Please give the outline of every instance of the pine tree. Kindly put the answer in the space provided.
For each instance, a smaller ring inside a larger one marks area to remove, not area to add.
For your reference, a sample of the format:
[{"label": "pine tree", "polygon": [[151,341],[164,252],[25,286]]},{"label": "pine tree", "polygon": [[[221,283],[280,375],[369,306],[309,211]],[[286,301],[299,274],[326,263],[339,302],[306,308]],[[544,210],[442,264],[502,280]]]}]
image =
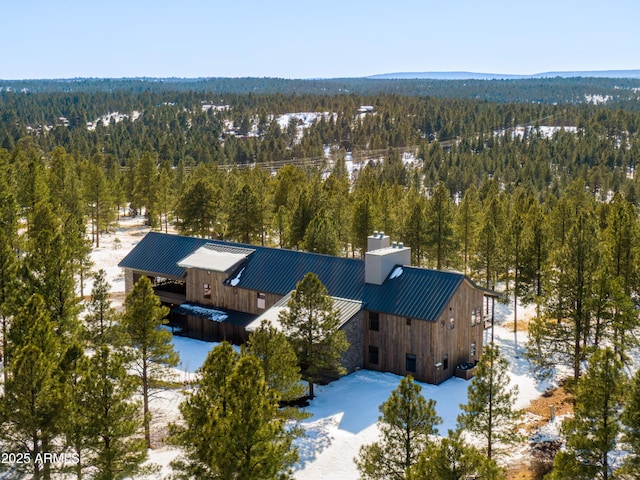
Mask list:
[{"label": "pine tree", "polygon": [[351,242],[353,250],[358,250],[363,258],[367,248],[367,238],[374,230],[378,220],[377,211],[371,193],[363,193],[362,196],[354,195],[354,199],[352,202],[353,208],[351,218]]},{"label": "pine tree", "polygon": [[404,222],[402,237],[407,246],[411,246],[412,263],[416,265],[422,265],[425,256],[426,232],[426,202],[424,197],[416,190],[412,189],[409,193],[407,201],[407,215]]},{"label": "pine tree", "polygon": [[29,222],[36,204],[50,201],[50,193],[47,178],[46,169],[43,160],[44,156],[40,149],[34,145],[32,139],[25,138],[20,140],[12,153],[11,163],[13,164],[16,171],[15,177],[16,181],[16,198],[23,214]]},{"label": "pine tree", "polygon": [[287,305],[288,309],[280,313],[279,320],[298,357],[298,363],[301,368],[303,377],[309,384],[309,397],[314,398],[313,383],[326,374],[342,374],[345,370],[340,364],[341,355],[347,350],[348,344],[344,331],[339,329],[339,318],[325,287],[315,273],[309,272],[296,286]]},{"label": "pine tree", "polygon": [[518,386],[509,387],[508,364],[506,359],[501,356],[497,346],[490,344],[485,347],[477,367],[477,371],[468,389],[468,402],[460,407],[462,411],[457,420],[459,429],[471,432],[486,439],[486,454],[489,459],[494,458],[496,443],[507,445],[517,443],[520,439],[516,431],[516,424],[522,413],[513,409],[518,392]]},{"label": "pine tree", "polygon": [[125,299],[125,310],[122,320],[123,329],[126,333],[128,346],[132,348],[132,353],[134,357],[133,366],[140,381],[142,390],[145,439],[147,447],[151,447],[149,398],[156,387],[168,378],[166,367],[172,367],[178,365],[179,357],[173,349],[171,333],[161,327],[165,322],[167,308],[162,306],[159,299],[155,294],[150,281],[145,275],[139,279]]},{"label": "pine tree", "polygon": [[466,480],[472,478],[476,478],[484,480],[500,480],[504,478],[504,474],[494,460],[487,459],[484,454],[474,447],[468,444],[461,436],[461,431],[449,431],[448,436],[438,441],[430,443],[419,457],[418,461],[409,471],[408,480]]},{"label": "pine tree", "polygon": [[504,213],[502,208],[502,204],[497,194],[491,189],[485,201],[482,217],[482,222],[478,239],[476,256],[476,269],[478,272],[478,276],[484,277],[485,288],[491,288],[495,283],[500,264],[500,258],[502,254],[501,244],[499,240],[502,234],[503,229]]},{"label": "pine tree", "polygon": [[88,168],[87,175],[85,182],[85,196],[90,210],[92,242],[98,249],[100,245],[100,234],[108,229],[109,224],[115,219],[116,215],[114,209],[114,201],[109,184],[104,174],[103,168],[99,164],[91,163]]},{"label": "pine tree", "polygon": [[401,380],[399,385],[379,408],[381,415],[378,420],[378,425],[380,432],[380,440],[369,445],[363,445],[355,462],[362,478],[366,480],[386,479],[401,480],[406,479],[410,468],[415,465],[421,452],[425,450],[432,441],[430,437],[437,434],[437,425],[443,422],[435,410],[435,403],[433,399],[426,400],[421,392],[421,388],[410,375]]},{"label": "pine tree", "polygon": [[525,217],[523,237],[524,262],[522,268],[522,299],[529,304],[535,302],[537,306],[537,317],[541,315],[541,306],[545,293],[544,289],[546,277],[547,264],[550,252],[549,231],[548,221],[542,206],[538,201],[534,200]]},{"label": "pine tree", "polygon": [[296,400],[304,395],[305,389],[300,383],[300,369],[297,365],[296,353],[283,333],[265,320],[255,331],[251,333],[246,344],[246,352],[255,356],[260,360],[265,379],[270,388],[277,392],[279,400],[286,402]]},{"label": "pine tree", "polygon": [[256,224],[257,222],[260,238],[260,243],[263,247],[266,242],[266,238],[271,228],[273,203],[273,195],[270,186],[271,177],[268,171],[262,168],[248,169],[248,180],[256,197]]},{"label": "pine tree", "polygon": [[436,269],[440,270],[449,265],[452,259],[452,255],[455,250],[453,226],[453,217],[454,211],[450,193],[445,184],[441,182],[435,187],[432,197],[427,201],[426,213],[425,232],[426,240],[425,244],[427,255],[435,265]]},{"label": "pine tree", "polygon": [[90,346],[96,347],[101,345],[108,344],[117,347],[122,345],[121,331],[117,327],[118,315],[112,305],[109,297],[110,293],[110,286],[106,278],[106,272],[101,268],[94,276],[94,282],[90,299],[87,305],[87,314],[84,320],[87,339]]},{"label": "pine tree", "polygon": [[51,464],[34,461],[44,452],[59,452],[57,440],[61,432],[65,413],[66,395],[63,379],[63,373],[60,367],[62,348],[45,304],[41,297],[34,295],[14,319],[9,334],[11,341],[11,359],[8,368],[8,378],[5,384],[2,400],[0,437],[4,440],[4,447],[11,451],[28,453],[33,462],[26,464],[16,465],[18,471],[28,472],[36,479],[51,479]]},{"label": "pine tree", "polygon": [[304,249],[310,252],[318,253],[336,256],[340,251],[340,243],[338,235],[331,220],[325,210],[321,210],[311,221],[306,230],[304,240]]},{"label": "pine tree", "polygon": [[557,327],[549,339],[555,346],[554,361],[558,364],[567,364],[572,367],[575,379],[579,378],[582,362],[586,359],[587,351],[592,334],[596,280],[601,256],[599,247],[597,226],[593,211],[577,206],[574,223],[566,234],[565,245],[557,251],[555,262],[556,267],[553,272],[551,280],[551,290],[547,302],[548,308],[557,318]]},{"label": "pine tree", "polygon": [[71,230],[76,234],[74,226],[65,224],[58,214],[49,204],[40,202],[35,206],[27,235],[27,246],[24,258],[24,273],[27,292],[40,294],[44,300],[53,321],[56,325],[56,332],[61,335],[73,335],[78,326],[77,314],[79,313],[78,299],[75,290],[75,277],[79,246],[72,243],[70,238]]},{"label": "pine tree", "polygon": [[184,192],[180,196],[175,207],[176,223],[176,228],[181,234],[194,235],[204,238],[211,237],[216,233],[221,233],[216,225],[220,207],[219,203],[220,189],[208,178],[197,176],[194,181],[190,182],[185,188]]},{"label": "pine tree", "polygon": [[318,203],[319,199],[314,198],[311,185],[307,189],[298,196],[298,200],[293,212],[291,219],[288,243],[292,246],[298,247],[301,246],[305,238],[306,232],[308,227],[318,210]]},{"label": "pine tree", "polygon": [[164,226],[165,233],[168,233],[168,227],[170,215],[173,209],[174,201],[174,192],[172,187],[173,181],[172,182],[173,171],[170,164],[163,163],[160,173],[158,185],[158,206],[161,219],[161,226]]},{"label": "pine tree", "polygon": [[455,213],[454,220],[454,233],[456,238],[456,242],[462,247],[464,273],[468,275],[471,254],[476,251],[476,246],[478,239],[480,224],[480,217],[481,207],[479,197],[475,187],[472,184],[466,191]]},{"label": "pine tree", "polygon": [[339,250],[348,251],[349,231],[349,193],[350,185],[349,176],[345,166],[344,157],[339,157],[335,163],[331,173],[323,185],[323,189],[328,200],[329,204],[328,206],[332,224],[335,230],[340,246]]},{"label": "pine tree", "polygon": [[212,405],[224,411],[226,407],[226,383],[233,371],[238,360],[239,356],[228,342],[223,342],[209,353],[202,366],[198,369],[197,388],[187,392],[185,400],[178,406],[186,426],[170,424],[170,439],[171,443],[178,445],[185,451],[185,458],[173,463],[174,470],[178,470],[183,474],[183,478],[217,479],[215,468],[212,464],[213,460],[212,442],[206,439],[204,431],[205,426],[210,420],[209,412]]},{"label": "pine tree", "polygon": [[513,296],[514,324],[513,331],[517,334],[518,308],[518,299],[522,291],[521,282],[522,271],[526,260],[524,242],[525,215],[533,201],[533,200],[524,189],[518,188],[510,197],[508,204],[506,219],[505,234],[503,241],[504,248],[503,255],[505,267],[505,276],[508,290],[509,279],[513,276],[514,283]]},{"label": "pine tree", "polygon": [[613,198],[606,213],[606,226],[603,231],[602,238],[604,249],[604,265],[605,273],[611,287],[610,296],[614,299],[612,307],[612,318],[610,337],[620,358],[624,358],[627,351],[637,344],[635,332],[639,323],[639,316],[631,300],[639,291],[639,281],[638,260],[640,252],[637,238],[640,234],[640,226],[638,222],[638,216],[633,205],[618,193]]},{"label": "pine tree", "polygon": [[621,363],[611,348],[597,350],[590,359],[590,365],[584,376],[578,380],[575,397],[574,416],[565,420],[562,425],[562,433],[566,442],[566,449],[558,453],[554,461],[554,467],[550,479],[557,480],[569,478],[582,479],[605,479],[613,478],[613,472],[609,457],[611,453],[616,447],[617,438],[620,432],[620,414],[626,382]]},{"label": "pine tree", "polygon": [[91,473],[92,478],[107,480],[121,479],[136,474],[147,455],[145,442],[141,435],[140,404],[132,399],[138,387],[134,378],[126,372],[124,356],[111,350],[108,346],[102,344],[91,358],[85,360],[78,386],[78,397],[81,401],[74,405],[75,413],[83,427],[84,439],[83,446],[84,454],[81,458]]},{"label": "pine tree", "polygon": [[187,450],[186,459],[174,463],[174,468],[180,471],[180,478],[225,479],[277,479],[290,477],[289,467],[299,458],[292,443],[297,433],[286,429],[282,418],[278,416],[277,393],[269,387],[262,372],[258,358],[252,355],[239,357],[225,341],[211,352],[200,371],[199,388],[188,395],[180,407],[187,427],[173,426],[172,439]]},{"label": "pine tree", "polygon": [[18,275],[20,267],[20,260],[18,254],[18,215],[17,204],[7,177],[8,172],[0,163],[0,324],[2,339],[2,354],[3,376],[5,384],[7,380],[8,351],[9,347],[8,335],[12,316],[18,304],[18,294],[19,290]]},{"label": "pine tree", "polygon": [[288,469],[298,458],[297,450],[292,445],[293,435],[285,430],[284,419],[277,419],[277,396],[267,385],[262,374],[258,359],[250,356],[240,358],[227,383],[226,411],[216,411],[213,415],[212,421],[205,425],[204,431],[208,438],[216,438],[222,440],[213,444],[213,455],[217,460],[221,478],[234,478],[250,480],[280,478],[282,473],[286,474]]},{"label": "pine tree", "polygon": [[627,479],[640,478],[640,371],[637,371],[629,383],[625,397],[625,401],[621,419],[623,425],[622,430],[622,444],[624,449],[629,452],[627,457],[625,458],[622,470],[625,476],[619,478]]},{"label": "pine tree", "polygon": [[145,207],[147,222],[151,227],[156,227],[158,223],[158,194],[157,190],[158,178],[157,162],[153,155],[150,151],[146,151],[135,165],[134,174],[133,197],[133,202],[138,208]]},{"label": "pine tree", "polygon": [[232,196],[229,208],[229,213],[227,233],[230,238],[234,239],[246,244],[251,244],[253,240],[261,235],[261,227],[259,205],[258,199],[252,188],[249,184],[243,184]]}]

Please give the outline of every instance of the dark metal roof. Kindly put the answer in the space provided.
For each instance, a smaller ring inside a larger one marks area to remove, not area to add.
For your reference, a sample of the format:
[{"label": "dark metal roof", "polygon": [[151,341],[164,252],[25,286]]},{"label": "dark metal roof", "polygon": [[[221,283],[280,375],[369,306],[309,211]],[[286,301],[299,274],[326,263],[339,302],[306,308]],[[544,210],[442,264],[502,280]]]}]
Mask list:
[{"label": "dark metal roof", "polygon": [[314,272],[324,284],[331,296],[363,302],[363,307],[368,310],[426,320],[435,321],[464,278],[464,274],[403,266],[401,275],[396,275],[400,270],[391,273],[382,285],[364,284],[364,260],[337,257],[277,248],[265,247],[151,232],[144,237],[120,263],[120,267],[155,273],[161,276],[184,277],[184,270],[176,263],[205,244],[233,247],[249,248],[255,250],[230,275],[226,283],[235,287],[286,296],[307,273]]},{"label": "dark metal roof", "polygon": [[277,248],[256,247],[256,251],[248,257],[246,261],[239,265],[234,273],[230,275],[227,283],[237,287],[277,294],[283,296],[296,288],[296,284],[309,272],[315,273],[327,289],[331,296],[353,299],[361,299],[364,280],[364,261],[358,260]]},{"label": "dark metal roof", "polygon": [[364,289],[364,294],[367,310],[432,321],[437,319],[454,293],[465,277],[463,274],[413,267],[401,266],[402,273],[394,277],[393,270],[382,285],[365,284]]},{"label": "dark metal roof", "polygon": [[150,232],[145,236],[119,264],[120,267],[143,271],[156,273],[160,276],[175,277],[182,278],[185,274],[184,269],[178,266],[177,262],[186,257],[194,251],[210,241],[198,238]]}]

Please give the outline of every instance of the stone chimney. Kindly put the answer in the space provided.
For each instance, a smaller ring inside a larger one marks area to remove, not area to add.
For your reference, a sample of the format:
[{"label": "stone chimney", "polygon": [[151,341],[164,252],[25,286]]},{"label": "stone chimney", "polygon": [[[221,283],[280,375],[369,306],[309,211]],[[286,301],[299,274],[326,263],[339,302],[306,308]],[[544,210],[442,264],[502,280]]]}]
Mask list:
[{"label": "stone chimney", "polygon": [[[381,285],[396,265],[401,265],[406,266],[411,264],[411,249],[400,243],[393,242],[393,244],[389,245],[390,241],[389,236],[385,237],[383,233],[374,232],[373,236],[368,237],[368,244],[369,250],[365,254],[365,282],[371,284]],[[371,247],[381,245],[385,246],[372,249]],[[380,241],[377,244],[376,240]]]}]

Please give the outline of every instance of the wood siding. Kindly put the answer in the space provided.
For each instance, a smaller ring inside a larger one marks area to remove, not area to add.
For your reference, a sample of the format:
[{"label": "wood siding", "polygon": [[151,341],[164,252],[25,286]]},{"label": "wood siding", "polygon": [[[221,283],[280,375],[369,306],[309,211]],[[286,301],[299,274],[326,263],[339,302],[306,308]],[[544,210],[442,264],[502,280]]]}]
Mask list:
[{"label": "wood siding", "polygon": [[[189,302],[249,313],[258,315],[262,313],[282,298],[282,296],[253,290],[249,290],[224,284],[224,281],[228,278],[228,274],[221,272],[208,271],[194,268],[187,270],[186,280],[187,302]],[[265,297],[265,308],[258,308],[258,293],[263,293]],[[211,293],[210,298],[206,298],[204,294],[204,284],[210,285]]]},{"label": "wood siding", "polygon": [[[363,368],[394,373],[402,376],[410,374],[418,380],[433,384],[438,384],[454,376],[456,366],[463,363],[476,361],[481,356],[484,333],[482,321],[471,325],[473,309],[483,308],[483,294],[465,278],[436,320],[423,320],[382,313],[378,314],[379,330],[369,329],[369,312],[364,311],[348,322],[352,330],[349,334],[356,335],[357,328],[361,329],[361,343],[356,348],[361,354]],[[283,296],[264,292],[225,285],[229,274],[192,268],[186,270],[186,301],[199,304],[258,315],[272,307]],[[228,340],[237,344],[244,342],[248,335],[243,327],[224,322],[213,322],[186,315],[181,325],[190,337],[213,341]],[[127,293],[139,277],[149,273],[127,270],[125,274]],[[415,371],[407,371],[407,354],[415,355]],[[377,348],[378,363],[370,363],[370,348]],[[352,354],[348,363],[355,368],[359,367],[357,360]],[[259,295],[264,296],[264,308],[258,308]],[[205,297],[204,284],[209,284],[210,298]],[[475,342],[475,355],[470,355]],[[446,369],[444,363],[445,357],[449,359]],[[455,320],[451,329],[451,318]]]},{"label": "wood siding", "polygon": [[[434,384],[438,384],[454,375],[456,365],[477,360],[482,352],[483,329],[482,322],[472,327],[471,322],[473,309],[482,306],[483,294],[474,288],[468,281],[464,280],[459,287],[436,321],[428,321],[379,313],[379,331],[369,329],[369,315],[366,311],[361,322],[364,333],[364,346],[363,350],[364,368],[395,373],[403,376],[410,374],[418,380]],[[374,364],[369,361],[369,347],[378,347],[378,363]],[[415,371],[407,371],[407,354],[416,355]],[[471,357],[471,344],[476,343],[476,355]],[[448,356],[448,364],[445,370],[443,359]],[[454,318],[454,329],[451,328],[450,318]]]}]

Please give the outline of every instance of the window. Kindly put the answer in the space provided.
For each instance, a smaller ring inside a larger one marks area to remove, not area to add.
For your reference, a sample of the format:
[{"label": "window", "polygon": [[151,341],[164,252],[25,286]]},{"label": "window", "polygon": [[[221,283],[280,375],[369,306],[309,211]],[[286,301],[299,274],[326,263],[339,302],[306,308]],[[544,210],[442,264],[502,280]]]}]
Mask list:
[{"label": "window", "polygon": [[476,356],[476,344],[474,341],[471,345],[470,352],[470,357],[472,358]]},{"label": "window", "polygon": [[379,362],[379,351],[378,347],[374,346],[369,346],[368,350],[369,356],[369,363],[372,364],[377,365]]},{"label": "window", "polygon": [[443,370],[449,369],[448,368],[448,354],[447,354],[443,356],[442,360]]},{"label": "window", "polygon": [[406,354],[406,371],[413,372],[417,371],[416,370],[416,355],[414,354]]},{"label": "window", "polygon": [[266,295],[263,293],[258,293],[257,296],[257,308],[260,309],[265,309],[266,307]]},{"label": "window", "polygon": [[203,286],[203,294],[204,298],[211,298],[211,285],[208,283],[204,283]]},{"label": "window", "polygon": [[378,331],[379,331],[379,314],[376,312],[369,312],[369,330]]},{"label": "window", "polygon": [[483,308],[480,307],[473,309],[471,319],[471,325],[473,326],[477,325],[481,323],[482,313],[482,309]]},{"label": "window", "polygon": [[407,326],[411,326],[411,318],[406,318],[406,324]]},{"label": "window", "polygon": [[450,320],[450,328],[453,329],[455,328],[455,321],[454,317],[451,317]]}]

